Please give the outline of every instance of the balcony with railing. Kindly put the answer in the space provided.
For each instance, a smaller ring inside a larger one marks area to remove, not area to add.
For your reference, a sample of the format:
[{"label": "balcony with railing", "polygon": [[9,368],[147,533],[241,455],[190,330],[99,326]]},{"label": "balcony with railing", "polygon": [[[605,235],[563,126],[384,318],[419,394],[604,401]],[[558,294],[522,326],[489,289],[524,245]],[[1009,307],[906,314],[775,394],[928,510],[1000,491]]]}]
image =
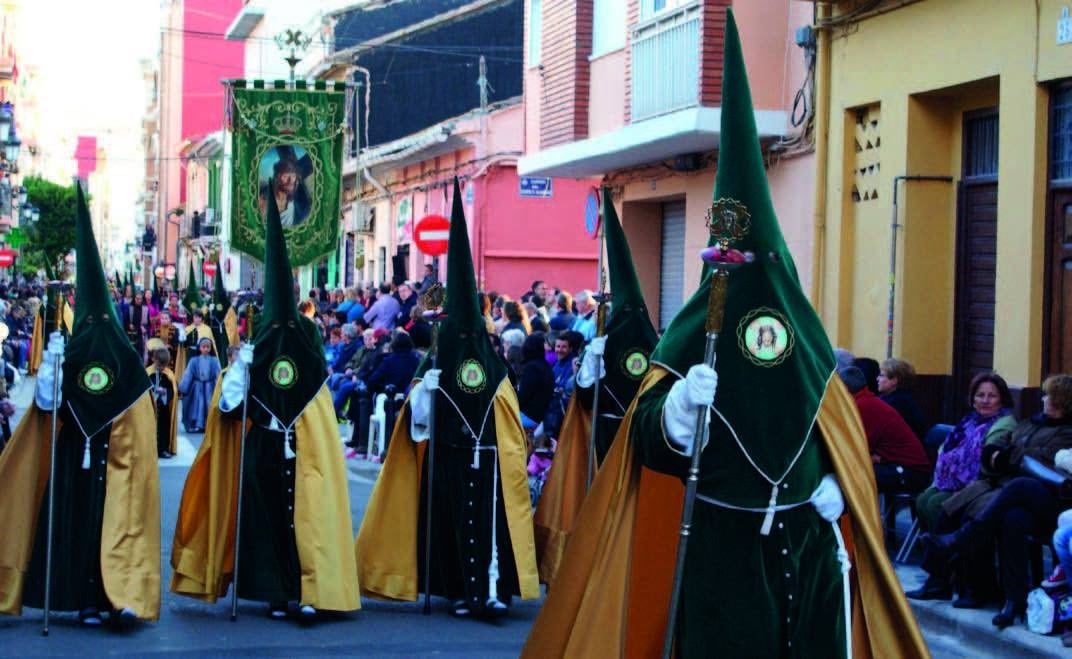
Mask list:
[{"label": "balcony with railing", "polygon": [[632,85],[631,94],[631,115],[634,122],[697,105],[699,101],[701,14],[701,7],[698,2],[659,14],[656,18],[638,25],[633,31],[631,54]]}]

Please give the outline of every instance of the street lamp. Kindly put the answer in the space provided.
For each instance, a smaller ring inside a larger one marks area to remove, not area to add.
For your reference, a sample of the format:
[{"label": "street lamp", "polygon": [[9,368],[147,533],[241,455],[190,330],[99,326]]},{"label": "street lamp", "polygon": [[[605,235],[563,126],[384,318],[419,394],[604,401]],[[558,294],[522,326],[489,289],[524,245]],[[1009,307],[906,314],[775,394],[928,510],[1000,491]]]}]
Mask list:
[{"label": "street lamp", "polygon": [[21,186],[17,188],[18,192],[18,204],[21,208],[26,205],[28,200],[28,190],[26,186]]},{"label": "street lamp", "polygon": [[39,221],[40,217],[40,209],[35,206],[32,209],[32,215],[31,220],[35,225]]}]

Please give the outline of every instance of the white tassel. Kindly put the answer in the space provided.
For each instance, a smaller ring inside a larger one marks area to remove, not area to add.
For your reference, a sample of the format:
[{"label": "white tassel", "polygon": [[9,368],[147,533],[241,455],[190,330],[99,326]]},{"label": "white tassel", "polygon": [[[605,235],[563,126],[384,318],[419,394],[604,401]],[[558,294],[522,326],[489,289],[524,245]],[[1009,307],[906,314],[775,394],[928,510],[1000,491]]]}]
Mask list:
[{"label": "white tassel", "polygon": [[768,536],[770,533],[776,508],[776,502],[778,494],[778,487],[776,483],[772,488],[771,495],[760,532],[762,536]]},{"label": "white tassel", "polygon": [[489,581],[489,601],[498,601],[497,582],[500,575],[497,542],[497,528],[496,528],[497,516],[498,464],[497,466],[497,459],[493,464],[492,502],[491,513],[491,558],[488,571]]},{"label": "white tassel", "polygon": [[289,428],[284,431],[284,455],[286,460],[295,459],[296,455],[294,451],[291,448],[290,441],[291,435],[291,431]]},{"label": "white tassel", "polygon": [[91,465],[90,443],[90,439],[86,437],[85,443],[83,460],[82,465],[82,470],[89,470]]}]

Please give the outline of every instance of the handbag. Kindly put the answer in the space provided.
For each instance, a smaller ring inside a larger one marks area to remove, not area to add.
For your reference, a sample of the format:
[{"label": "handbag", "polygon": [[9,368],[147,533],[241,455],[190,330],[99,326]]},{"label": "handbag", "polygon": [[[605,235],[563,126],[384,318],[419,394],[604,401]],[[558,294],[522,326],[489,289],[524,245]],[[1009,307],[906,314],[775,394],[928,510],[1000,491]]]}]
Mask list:
[{"label": "handbag", "polygon": [[1072,500],[1072,477],[1065,473],[1052,467],[1029,455],[1024,455],[1020,465],[1020,471],[1021,475],[1032,477],[1046,485],[1057,498],[1064,500]]}]

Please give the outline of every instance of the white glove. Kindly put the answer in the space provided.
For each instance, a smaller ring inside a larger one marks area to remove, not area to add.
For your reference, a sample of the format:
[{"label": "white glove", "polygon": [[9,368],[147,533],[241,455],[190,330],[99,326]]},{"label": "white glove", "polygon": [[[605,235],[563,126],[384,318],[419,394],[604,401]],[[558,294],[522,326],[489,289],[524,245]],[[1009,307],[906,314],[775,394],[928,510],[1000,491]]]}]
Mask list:
[{"label": "white glove", "polygon": [[596,380],[604,378],[606,374],[605,365],[603,359],[607,337],[594,337],[584,352],[577,375],[577,384],[583,388],[588,388],[593,386]]},{"label": "white glove", "polygon": [[55,359],[57,356],[62,357],[64,353],[65,346],[64,339],[61,333],[57,331],[55,331],[50,334],[46,349],[50,359]]},{"label": "white glove", "polygon": [[411,391],[409,399],[411,426],[411,437],[414,442],[421,442],[427,440],[430,436],[429,422],[433,400],[433,392],[439,388],[439,382],[442,371],[438,369],[430,369],[424,373],[421,381],[416,384]]},{"label": "white glove", "polygon": [[252,362],[253,348],[251,344],[246,343],[241,346],[236,361],[224,372],[219,401],[219,409],[224,412],[229,412],[240,406],[246,395],[246,389],[249,377],[249,366]]},{"label": "white glove", "polygon": [[1054,460],[1056,467],[1066,472],[1072,473],[1072,449],[1061,449],[1056,452]]},{"label": "white glove", "polygon": [[431,391],[435,390],[439,388],[439,382],[441,373],[441,369],[430,369],[424,373],[422,381],[426,390]]},{"label": "white glove", "polygon": [[238,354],[237,362],[245,367],[247,367],[251,365],[253,361],[253,346],[249,343],[243,343]]},{"label": "white glove", "polygon": [[833,522],[839,518],[844,511],[844,498],[836,477],[832,474],[826,474],[812,495],[810,500],[819,515],[828,522]]},{"label": "white glove", "polygon": [[703,364],[692,366],[684,379],[677,382],[672,386],[664,404],[663,421],[666,437],[677,450],[684,455],[691,455],[695,439],[696,421],[698,410],[710,407],[714,400],[717,387],[718,376],[714,369]]}]

